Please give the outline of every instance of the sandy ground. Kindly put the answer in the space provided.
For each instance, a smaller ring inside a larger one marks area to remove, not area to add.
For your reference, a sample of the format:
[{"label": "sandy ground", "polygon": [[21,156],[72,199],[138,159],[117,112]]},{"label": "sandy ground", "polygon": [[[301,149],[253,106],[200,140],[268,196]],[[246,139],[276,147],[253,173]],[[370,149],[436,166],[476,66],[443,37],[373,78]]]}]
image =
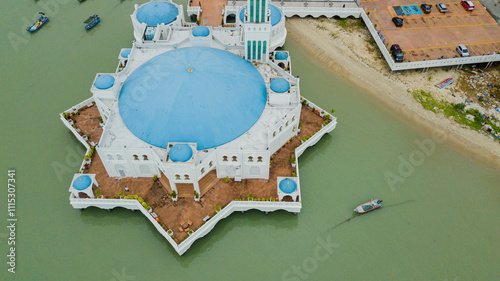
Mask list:
[{"label": "sandy ground", "polygon": [[396,73],[392,73],[386,63],[380,56],[378,49],[371,43],[372,39],[364,25],[357,20],[347,20],[341,27],[336,19],[291,18],[287,20],[286,27],[290,36],[304,48],[310,55],[327,68],[352,82],[377,98],[385,104],[389,110],[396,111],[401,116],[418,125],[431,136],[437,133],[446,136],[444,143],[452,148],[466,153],[478,160],[496,169],[500,169],[500,145],[493,137],[470,129],[454,121],[448,120],[443,114],[439,114],[426,110],[411,96],[411,91],[416,90],[428,91],[437,98],[445,99],[451,102],[464,102],[467,96],[454,86],[439,90],[434,85],[449,77],[457,79],[461,77],[462,73],[454,69],[433,69],[424,73],[415,70]]}]

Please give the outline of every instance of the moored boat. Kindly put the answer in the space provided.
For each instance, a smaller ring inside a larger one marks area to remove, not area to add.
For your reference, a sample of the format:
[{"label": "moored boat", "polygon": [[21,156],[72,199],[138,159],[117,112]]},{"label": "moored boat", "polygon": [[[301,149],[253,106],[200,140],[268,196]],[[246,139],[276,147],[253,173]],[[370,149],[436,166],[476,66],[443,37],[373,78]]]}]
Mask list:
[{"label": "moored boat", "polygon": [[88,23],[87,24],[85,27],[86,30],[88,30],[92,28],[100,22],[100,19],[98,15],[96,14],[94,15],[89,17],[84,23]]},{"label": "moored boat", "polygon": [[368,212],[381,207],[382,200],[376,199],[374,199],[370,201],[360,205],[355,208],[354,211],[361,214],[364,213]]},{"label": "moored boat", "polygon": [[40,13],[41,15],[39,19],[32,25],[28,28],[27,29],[28,32],[34,32],[41,28],[45,23],[49,21],[49,18],[45,16],[45,14],[41,12]]}]

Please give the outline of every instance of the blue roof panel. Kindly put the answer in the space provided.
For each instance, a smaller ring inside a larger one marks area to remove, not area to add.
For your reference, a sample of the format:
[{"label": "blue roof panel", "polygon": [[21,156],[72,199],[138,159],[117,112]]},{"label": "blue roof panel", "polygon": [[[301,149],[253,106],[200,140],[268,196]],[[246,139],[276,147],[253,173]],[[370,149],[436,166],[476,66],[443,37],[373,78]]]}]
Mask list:
[{"label": "blue roof panel", "polygon": [[271,90],[272,90],[277,93],[282,93],[286,92],[290,89],[290,85],[288,81],[286,79],[282,78],[276,78],[271,81],[270,86]]}]

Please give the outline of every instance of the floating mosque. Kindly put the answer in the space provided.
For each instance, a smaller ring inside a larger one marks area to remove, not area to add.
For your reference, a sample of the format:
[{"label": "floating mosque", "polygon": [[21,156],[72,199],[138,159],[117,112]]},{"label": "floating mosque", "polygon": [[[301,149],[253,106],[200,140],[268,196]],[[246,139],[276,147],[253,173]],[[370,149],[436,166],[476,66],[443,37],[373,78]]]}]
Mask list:
[{"label": "floating mosque", "polygon": [[[285,17],[280,8],[270,4],[270,0],[248,0],[243,6],[233,5],[225,9],[223,19],[232,23],[217,27],[204,26],[185,20],[183,6],[167,1],[152,1],[136,7],[131,16],[134,38],[131,48],[123,48],[118,55],[118,65],[115,73],[97,73],[91,87],[92,97],[62,113],[61,119],[87,149],[81,169],[74,177],[69,189],[73,208],[84,209],[92,206],[110,210],[116,207],[142,211],[179,254],[183,254],[195,240],[209,233],[218,221],[237,211],[256,209],[266,212],[281,210],[298,213],[302,207],[298,165],[295,161],[303,151],[335,128],[336,118],[300,95],[300,77],[293,76],[290,53],[282,49],[286,39]],[[245,199],[235,198],[223,207],[217,205],[213,214],[202,214],[199,226],[194,218],[174,226],[161,216],[160,204],[153,204],[133,194],[134,182],[152,179],[161,183],[174,208],[182,208],[178,204],[182,199],[192,205],[209,197],[218,198],[225,191],[206,181],[230,184],[251,183],[256,186],[262,183],[271,186],[266,198],[256,198],[250,193]],[[91,108],[97,109],[95,119],[99,119],[99,137],[92,142],[78,118]],[[294,143],[291,159],[285,166],[294,172],[273,172],[273,157]],[[320,120],[316,130],[300,140],[297,135],[305,129],[301,123],[307,105],[307,113]],[[105,196],[101,194],[110,180],[116,182],[120,191],[117,196]],[[199,18],[201,9],[190,9],[187,14],[189,18]],[[103,173],[90,173],[97,160]],[[179,238],[185,232],[186,238]]]}]

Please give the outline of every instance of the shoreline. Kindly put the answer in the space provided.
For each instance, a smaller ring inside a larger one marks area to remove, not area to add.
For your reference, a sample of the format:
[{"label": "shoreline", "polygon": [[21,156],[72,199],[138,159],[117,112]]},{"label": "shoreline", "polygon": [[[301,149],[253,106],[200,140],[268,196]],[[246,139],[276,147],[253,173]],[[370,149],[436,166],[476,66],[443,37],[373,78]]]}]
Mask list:
[{"label": "shoreline", "polygon": [[[286,25],[289,35],[307,54],[315,59],[319,64],[355,85],[390,109],[431,137],[436,130],[443,132],[447,137],[443,143],[455,151],[463,153],[486,165],[500,171],[500,146],[497,142],[482,134],[456,122],[448,120],[444,115],[435,113],[426,109],[408,93],[409,88],[401,81],[397,81],[369,65],[353,53],[349,46],[341,40],[328,36],[327,31],[318,29],[313,25],[320,22],[320,20],[292,18],[287,20]],[[385,64],[384,68],[388,68]]]}]

